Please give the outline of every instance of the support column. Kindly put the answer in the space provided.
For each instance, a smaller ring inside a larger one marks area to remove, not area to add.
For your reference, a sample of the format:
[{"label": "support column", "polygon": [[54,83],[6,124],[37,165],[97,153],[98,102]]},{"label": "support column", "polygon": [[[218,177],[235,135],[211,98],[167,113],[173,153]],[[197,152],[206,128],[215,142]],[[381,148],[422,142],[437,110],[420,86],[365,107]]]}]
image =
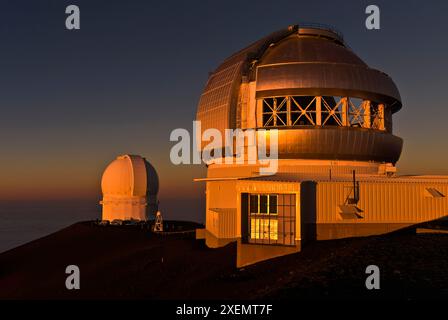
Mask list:
[{"label": "support column", "polygon": [[385,130],[385,119],[384,104],[379,104],[378,107],[379,126],[379,130]]},{"label": "support column", "polygon": [[364,100],[363,103],[363,127],[366,128],[371,128],[371,110],[370,112],[371,102],[368,100]]},{"label": "support column", "polygon": [[342,99],[341,97],[342,111],[342,122],[343,126],[349,126],[348,108],[348,99],[347,97],[343,97]]},{"label": "support column", "polygon": [[276,126],[277,126],[277,98],[274,98],[273,101],[273,125]]},{"label": "support column", "polygon": [[287,126],[291,126],[292,125],[291,118],[291,97],[289,96],[286,97],[287,101]]},{"label": "support column", "polygon": [[257,99],[256,102],[256,127],[263,127],[263,99]]},{"label": "support column", "polygon": [[320,96],[316,96],[316,125],[321,126],[322,124],[321,108],[322,104],[322,97]]}]

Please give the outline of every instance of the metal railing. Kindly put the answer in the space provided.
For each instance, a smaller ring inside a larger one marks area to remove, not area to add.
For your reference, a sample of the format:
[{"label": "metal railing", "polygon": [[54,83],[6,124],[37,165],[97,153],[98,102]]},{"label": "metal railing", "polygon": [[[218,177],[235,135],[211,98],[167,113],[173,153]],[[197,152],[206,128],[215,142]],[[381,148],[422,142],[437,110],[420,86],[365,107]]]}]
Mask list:
[{"label": "metal railing", "polygon": [[303,22],[298,24],[299,28],[314,28],[329,31],[336,34],[337,36],[341,38],[342,41],[344,41],[344,37],[342,33],[343,32],[341,32],[333,26],[328,24],[317,23],[309,22]]}]

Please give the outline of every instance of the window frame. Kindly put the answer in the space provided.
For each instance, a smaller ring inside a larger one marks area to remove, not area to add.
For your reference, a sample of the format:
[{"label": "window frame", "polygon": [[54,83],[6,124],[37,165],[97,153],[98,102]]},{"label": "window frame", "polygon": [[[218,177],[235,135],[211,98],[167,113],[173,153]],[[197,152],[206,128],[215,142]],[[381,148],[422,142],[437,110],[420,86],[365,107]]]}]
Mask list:
[{"label": "window frame", "polygon": [[[293,193],[284,193],[280,194],[272,193],[249,193],[248,201],[249,207],[247,211],[248,233],[247,243],[255,244],[279,245],[284,246],[295,246],[296,226],[297,194]],[[266,212],[261,212],[261,198],[266,195],[267,207]],[[275,211],[270,200],[275,198]],[[256,203],[257,208],[255,211],[252,205]],[[277,230],[271,231],[271,225]],[[282,197],[281,204],[278,197]]]}]

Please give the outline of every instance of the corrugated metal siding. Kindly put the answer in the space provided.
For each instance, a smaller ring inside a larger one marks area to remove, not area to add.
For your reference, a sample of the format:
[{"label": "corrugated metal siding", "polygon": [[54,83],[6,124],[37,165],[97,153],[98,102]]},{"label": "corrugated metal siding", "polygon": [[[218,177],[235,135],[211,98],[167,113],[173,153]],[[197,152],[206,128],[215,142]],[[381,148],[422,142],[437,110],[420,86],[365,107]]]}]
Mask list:
[{"label": "corrugated metal siding", "polygon": [[237,205],[236,181],[211,181],[207,183],[207,203],[206,226],[207,230],[217,237],[222,238],[235,238],[237,235]]},{"label": "corrugated metal siding", "polygon": [[235,90],[241,76],[241,71],[242,61],[237,61],[237,62],[213,74],[209,79],[205,89],[201,96],[197,112],[197,120],[200,120],[202,125],[202,131],[211,128],[219,129],[223,134],[226,128],[233,128],[235,119],[234,100],[236,96]]},{"label": "corrugated metal siding", "polygon": [[207,230],[215,236],[219,238],[235,238],[237,235],[237,229],[236,231],[237,223],[236,219],[237,215],[237,211],[236,208],[214,208],[207,211]]},{"label": "corrugated metal siding", "polygon": [[218,214],[219,216],[218,228],[219,230],[219,237],[224,238],[232,238],[236,237],[237,234],[236,229],[237,225],[236,220],[237,212],[236,208],[232,208],[234,209],[229,209],[219,210]]},{"label": "corrugated metal siding", "polygon": [[[351,184],[347,182],[318,182],[317,187],[317,222],[320,223],[392,223],[413,223],[432,220],[443,217],[448,215],[448,183],[433,182],[435,183],[406,181],[394,182],[360,182],[360,199],[357,207],[363,210],[363,219],[354,219],[342,220],[338,213],[339,205],[343,204],[350,191]],[[425,189],[429,187],[435,188],[446,196],[442,198],[433,198],[425,196]]]}]

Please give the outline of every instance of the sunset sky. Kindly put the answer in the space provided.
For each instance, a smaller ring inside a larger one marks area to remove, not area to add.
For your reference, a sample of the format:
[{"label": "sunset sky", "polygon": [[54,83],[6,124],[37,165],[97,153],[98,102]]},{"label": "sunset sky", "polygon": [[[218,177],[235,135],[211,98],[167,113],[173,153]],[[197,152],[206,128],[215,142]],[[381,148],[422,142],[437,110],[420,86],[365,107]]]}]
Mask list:
[{"label": "sunset sky", "polygon": [[[210,72],[227,56],[271,32],[302,21],[330,24],[342,31],[348,44],[368,64],[389,74],[398,86],[403,100],[403,108],[394,118],[394,133],[404,139],[404,149],[398,165],[400,173],[448,174],[447,78],[448,70],[448,24],[446,20],[448,1],[406,1],[402,4],[389,1],[188,1],[181,2],[161,1],[27,1],[2,1],[0,8],[0,147],[0,200],[10,199],[97,198],[100,193],[100,179],[105,166],[118,155],[127,153],[144,155],[158,170],[161,183],[160,203],[175,198],[197,198],[202,191],[200,184],[193,184],[192,179],[206,175],[203,166],[175,166],[170,164],[169,151],[173,144],[169,140],[169,133],[176,128],[191,129],[199,97]],[[369,31],[364,27],[366,5],[376,3],[381,9],[381,31]],[[70,4],[79,5],[81,12],[81,31],[65,30],[65,7]]]}]

